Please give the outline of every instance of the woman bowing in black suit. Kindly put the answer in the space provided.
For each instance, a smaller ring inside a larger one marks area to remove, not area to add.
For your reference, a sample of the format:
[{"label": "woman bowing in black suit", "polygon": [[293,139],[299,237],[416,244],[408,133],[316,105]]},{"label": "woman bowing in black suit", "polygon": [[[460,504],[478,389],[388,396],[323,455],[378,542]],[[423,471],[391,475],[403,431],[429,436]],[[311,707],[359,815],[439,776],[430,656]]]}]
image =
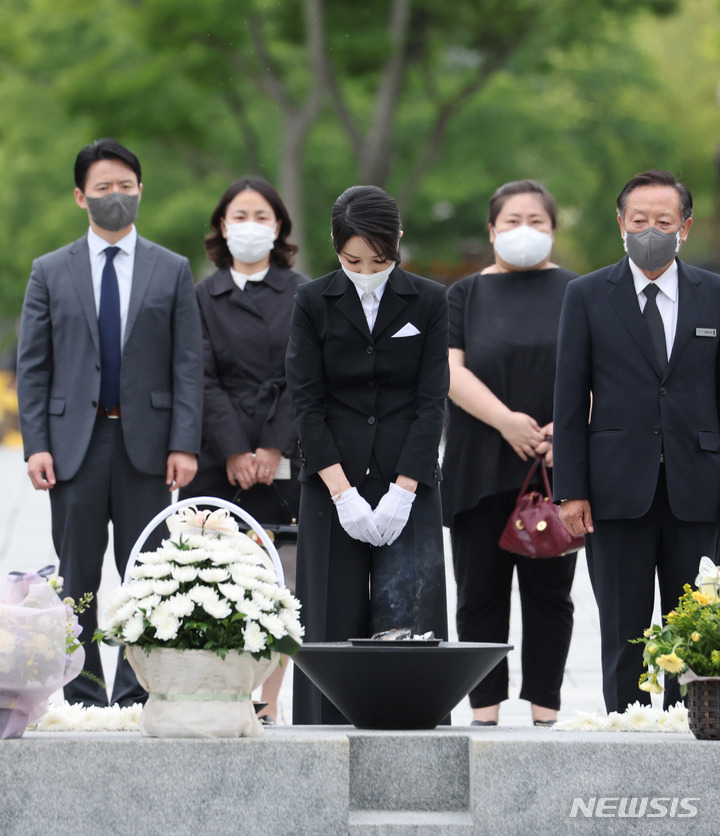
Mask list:
[{"label": "woman bowing in black suit", "polygon": [[[196,286],[202,322],[204,361],[203,445],[196,477],[181,493],[181,498],[206,495],[232,500],[241,489],[240,504],[262,524],[289,523],[288,516],[297,517],[299,501],[297,431],[285,378],[284,361],[295,291],[306,278],[290,269],[297,247],[288,242],[292,223],[280,196],[270,184],[258,177],[245,177],[234,182],[224,193],[210,217],[211,231],[203,241],[208,257],[219,269]],[[277,698],[285,665],[266,681],[262,698],[269,703],[262,718],[271,723],[277,715]],[[279,548],[289,587],[294,583],[295,545]]]},{"label": "woman bowing in black suit", "polygon": [[[446,601],[437,457],[449,380],[447,303],[444,286],[403,271],[399,266],[400,217],[394,199],[375,186],[356,186],[342,193],[332,211],[332,234],[341,269],[298,288],[285,367],[298,425],[302,458],[297,594],[302,602],[306,641],[341,641],[406,626],[418,633],[431,630],[440,638],[447,638]],[[295,668],[293,722],[302,724],[347,723],[346,718]]]}]

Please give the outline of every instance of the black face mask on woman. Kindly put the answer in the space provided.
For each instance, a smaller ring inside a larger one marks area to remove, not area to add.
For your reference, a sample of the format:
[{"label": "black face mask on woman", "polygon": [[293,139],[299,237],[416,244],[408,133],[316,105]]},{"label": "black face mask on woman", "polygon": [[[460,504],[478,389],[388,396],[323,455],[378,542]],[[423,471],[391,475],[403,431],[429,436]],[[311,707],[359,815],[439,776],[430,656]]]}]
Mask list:
[{"label": "black face mask on woman", "polygon": [[137,215],[139,203],[139,194],[131,195],[120,192],[115,192],[98,198],[85,197],[93,221],[101,228],[108,231],[118,231],[127,227],[133,223]]},{"label": "black face mask on woman", "polygon": [[664,233],[650,226],[641,232],[635,233],[625,232],[623,239],[625,249],[629,257],[640,269],[653,272],[668,264],[679,250],[681,245],[680,232]]}]

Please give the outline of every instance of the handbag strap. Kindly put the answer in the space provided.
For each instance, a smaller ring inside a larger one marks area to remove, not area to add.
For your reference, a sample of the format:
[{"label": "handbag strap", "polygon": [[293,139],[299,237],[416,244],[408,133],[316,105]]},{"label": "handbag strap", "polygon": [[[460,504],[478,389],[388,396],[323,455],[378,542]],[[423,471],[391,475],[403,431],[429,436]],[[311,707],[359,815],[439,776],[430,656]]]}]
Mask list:
[{"label": "handbag strap", "polygon": [[539,466],[540,467],[543,484],[547,496],[550,501],[553,499],[548,477],[546,464],[543,456],[534,460],[519,492],[518,497],[524,495],[527,491],[529,485]]}]

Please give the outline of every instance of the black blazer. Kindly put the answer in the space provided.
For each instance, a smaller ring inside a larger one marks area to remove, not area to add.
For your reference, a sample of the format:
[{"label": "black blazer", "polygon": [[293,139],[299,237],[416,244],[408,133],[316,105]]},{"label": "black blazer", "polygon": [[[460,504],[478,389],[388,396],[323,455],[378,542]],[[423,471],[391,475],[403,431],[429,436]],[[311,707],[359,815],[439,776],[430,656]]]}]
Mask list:
[{"label": "black blazer", "polygon": [[[382,477],[389,484],[399,473],[432,487],[441,479],[437,458],[449,381],[448,360],[448,316],[445,286],[405,272],[397,266],[389,277],[371,335],[356,288],[341,269],[298,288],[289,341],[286,364],[288,384],[294,403],[302,455],[301,481],[320,481],[316,471],[340,462],[350,482],[356,486],[366,477],[373,455]],[[407,325],[418,332],[410,336],[393,336]]]},{"label": "black blazer", "polygon": [[[720,516],[720,416],[718,400],[720,391],[720,276],[678,261],[679,276],[677,329],[666,373],[661,374],[636,295],[627,257],[622,262],[569,282],[560,319],[554,414],[554,493],[556,499],[589,498],[593,515],[597,519],[636,519],[647,512],[655,494],[662,452],[664,456],[669,499],[673,513],[682,520],[716,522]],[[588,425],[591,392],[593,413]]]},{"label": "black blazer", "polygon": [[294,296],[298,286],[308,279],[293,271],[272,264],[262,283],[248,283],[245,290],[240,290],[233,281],[229,269],[220,269],[196,286],[202,322],[204,365],[203,452],[221,466],[230,455],[255,450],[259,447],[280,449],[286,457],[297,453],[297,435],[292,405],[286,386],[284,363]]}]

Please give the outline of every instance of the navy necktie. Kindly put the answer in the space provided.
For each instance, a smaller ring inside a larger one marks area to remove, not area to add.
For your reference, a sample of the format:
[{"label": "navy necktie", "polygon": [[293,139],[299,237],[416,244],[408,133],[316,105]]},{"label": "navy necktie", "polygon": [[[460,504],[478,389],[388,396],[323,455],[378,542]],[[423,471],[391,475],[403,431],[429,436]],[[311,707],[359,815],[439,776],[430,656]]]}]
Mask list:
[{"label": "navy necktie", "polygon": [[109,411],[119,404],[120,396],[121,332],[119,292],[116,272],[113,261],[120,248],[112,246],[105,249],[106,261],[103,269],[98,321],[100,344],[101,372],[100,405]]},{"label": "navy necktie", "polygon": [[647,299],[643,312],[643,316],[647,325],[658,362],[663,373],[665,372],[668,362],[665,331],[661,315],[658,308],[656,298],[660,288],[655,285],[651,284],[645,287],[643,291]]}]

